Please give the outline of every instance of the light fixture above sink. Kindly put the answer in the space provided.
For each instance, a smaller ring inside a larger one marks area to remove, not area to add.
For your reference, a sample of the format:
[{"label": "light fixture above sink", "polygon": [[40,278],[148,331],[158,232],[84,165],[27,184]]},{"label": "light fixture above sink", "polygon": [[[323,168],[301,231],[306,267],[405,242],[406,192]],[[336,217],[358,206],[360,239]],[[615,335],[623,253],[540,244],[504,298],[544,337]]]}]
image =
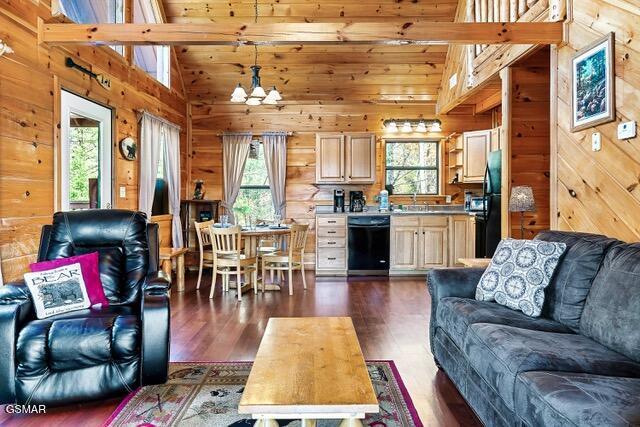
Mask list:
[{"label": "light fixture above sink", "polygon": [[400,132],[405,133],[417,133],[442,132],[441,121],[437,119],[388,119],[383,122],[384,128],[386,133],[396,133]]}]

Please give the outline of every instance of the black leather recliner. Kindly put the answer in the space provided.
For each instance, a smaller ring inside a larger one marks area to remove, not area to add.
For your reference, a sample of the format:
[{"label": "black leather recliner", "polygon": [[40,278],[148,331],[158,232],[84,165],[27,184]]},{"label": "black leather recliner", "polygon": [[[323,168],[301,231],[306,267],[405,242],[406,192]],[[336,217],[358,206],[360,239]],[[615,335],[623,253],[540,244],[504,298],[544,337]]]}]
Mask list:
[{"label": "black leather recliner", "polygon": [[159,250],[157,224],[148,224],[144,213],[121,210],[90,210],[55,213],[52,225],[43,226],[38,256],[38,261],[49,260],[98,251],[100,255],[100,274],[106,296],[110,303],[108,308],[81,310],[37,320],[28,289],[22,282],[0,286],[0,404],[13,403],[59,405],[108,398],[124,394],[141,385],[164,383],[167,378],[169,354],[169,328],[170,322],[169,293],[170,283],[165,274],[158,269]]}]

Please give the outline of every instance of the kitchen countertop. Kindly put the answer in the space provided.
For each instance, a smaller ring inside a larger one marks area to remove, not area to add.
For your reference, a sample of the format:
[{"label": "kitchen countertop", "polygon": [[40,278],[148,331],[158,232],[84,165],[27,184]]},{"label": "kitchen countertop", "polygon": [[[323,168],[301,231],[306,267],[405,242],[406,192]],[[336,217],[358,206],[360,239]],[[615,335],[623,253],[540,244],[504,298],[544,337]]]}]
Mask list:
[{"label": "kitchen countertop", "polygon": [[465,211],[460,204],[460,208],[454,207],[449,208],[439,207],[437,209],[428,211],[406,211],[380,212],[376,206],[369,207],[369,210],[362,212],[349,212],[346,207],[344,212],[333,212],[333,206],[329,205],[316,205],[316,215],[334,215],[357,216],[369,216],[373,215],[394,216],[423,215],[460,215],[475,216],[477,213]]}]

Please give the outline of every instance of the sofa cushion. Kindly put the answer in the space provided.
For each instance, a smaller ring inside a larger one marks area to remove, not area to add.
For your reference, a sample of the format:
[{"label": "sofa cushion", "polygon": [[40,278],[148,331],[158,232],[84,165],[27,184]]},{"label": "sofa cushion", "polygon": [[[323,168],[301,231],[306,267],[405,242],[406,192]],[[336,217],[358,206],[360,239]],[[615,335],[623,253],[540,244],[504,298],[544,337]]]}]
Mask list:
[{"label": "sofa cushion", "polygon": [[640,244],[619,244],[608,251],[600,270],[596,277],[587,299],[581,320],[580,327],[581,333],[616,351],[640,363]]},{"label": "sofa cushion", "polygon": [[640,379],[615,377],[576,373],[542,372],[527,372],[519,375],[516,384],[515,397],[516,413],[531,426],[623,426],[640,425]]},{"label": "sofa cushion", "polygon": [[513,310],[493,302],[479,301],[471,299],[451,297],[441,299],[437,312],[437,323],[451,338],[459,348],[463,347],[465,334],[469,325],[477,323],[487,323],[513,326],[520,328],[554,332],[571,333],[569,328],[553,320],[541,318],[533,318],[525,315],[521,312]]},{"label": "sofa cushion", "polygon": [[550,284],[545,291],[545,301],[542,315],[557,321],[577,332],[579,331],[580,318],[591,286],[603,260],[606,252],[612,245],[621,242],[601,235],[582,233],[555,231],[543,231],[536,236],[537,240],[566,243],[567,249]]},{"label": "sofa cushion", "polygon": [[465,339],[463,351],[468,357],[470,366],[490,385],[500,394],[509,408],[514,410],[514,388],[516,376],[520,373],[528,371],[551,370],[565,372],[577,372],[617,376],[640,377],[640,364],[582,335],[538,331],[493,324],[478,323],[469,326]]}]

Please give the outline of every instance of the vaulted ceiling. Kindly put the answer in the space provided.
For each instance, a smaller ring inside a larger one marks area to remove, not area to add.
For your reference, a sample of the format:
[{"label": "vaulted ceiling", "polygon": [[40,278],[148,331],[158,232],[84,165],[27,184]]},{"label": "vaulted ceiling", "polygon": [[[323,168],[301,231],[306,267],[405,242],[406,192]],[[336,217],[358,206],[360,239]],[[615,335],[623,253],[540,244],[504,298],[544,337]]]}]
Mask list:
[{"label": "vaulted ceiling", "polygon": [[[258,46],[258,64],[262,66],[261,76],[263,86],[276,85],[287,101],[307,102],[312,101],[435,103],[447,53],[447,45],[322,45]],[[426,21],[453,21],[459,0],[258,0],[259,22],[368,22],[389,20]],[[254,62],[254,46],[178,46],[176,50],[189,98],[194,101],[215,102],[228,102],[233,87],[240,81],[246,89],[250,86],[251,72],[250,67]],[[167,22],[176,23],[228,22],[234,23],[255,21],[254,0],[162,0]]]}]

